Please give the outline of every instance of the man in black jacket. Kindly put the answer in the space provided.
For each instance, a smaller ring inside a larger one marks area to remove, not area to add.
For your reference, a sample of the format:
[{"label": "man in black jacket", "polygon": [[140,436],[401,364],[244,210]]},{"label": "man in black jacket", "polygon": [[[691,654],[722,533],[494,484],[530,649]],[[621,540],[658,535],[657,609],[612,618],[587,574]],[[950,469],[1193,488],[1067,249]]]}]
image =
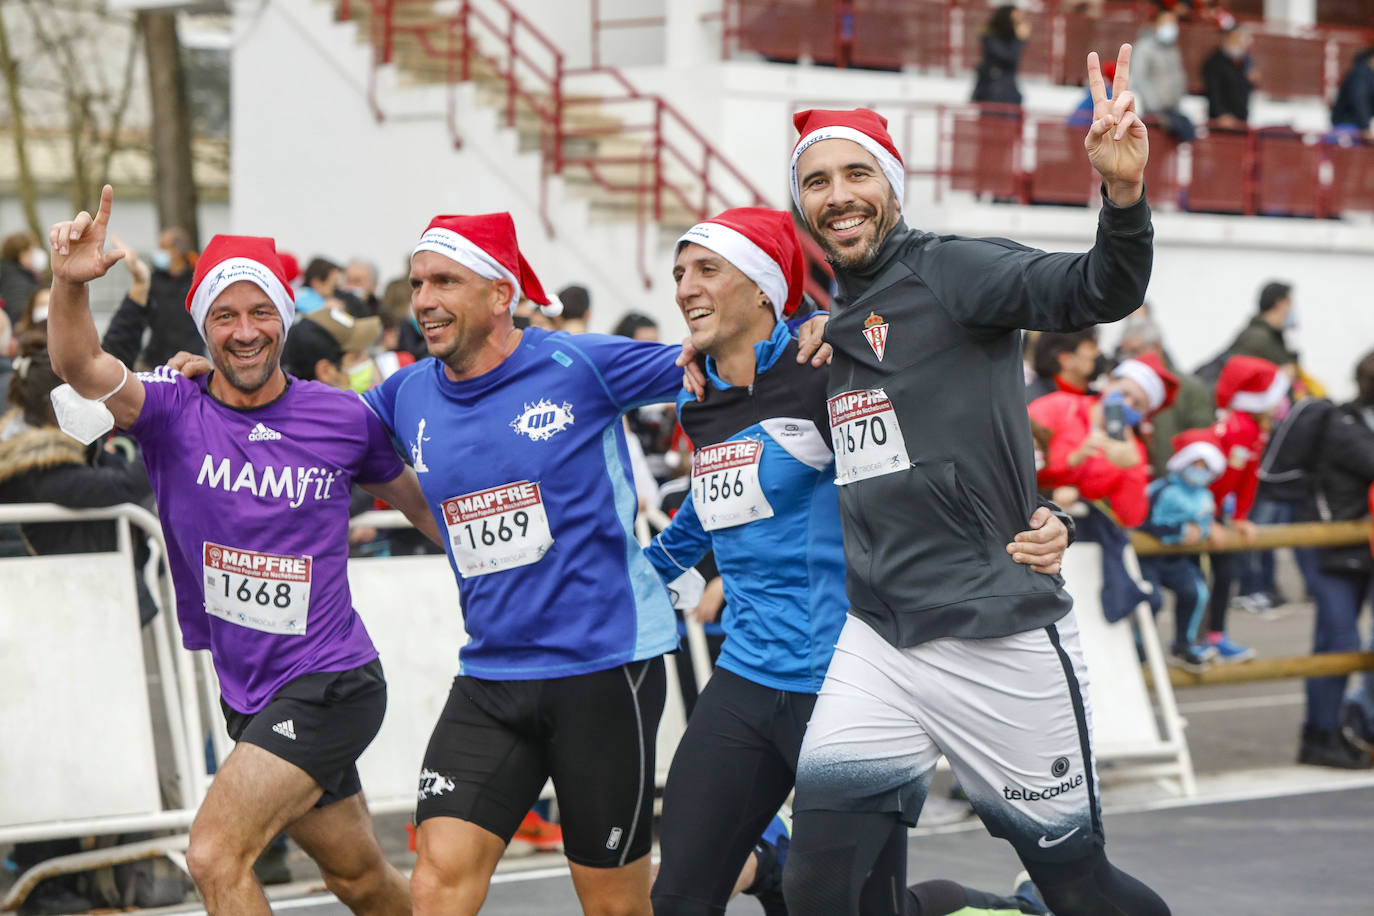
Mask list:
[{"label": "man in black jacket", "polygon": [[[179,351],[204,355],[204,343],[186,306],[194,270],[193,253],[188,233],[182,228],[169,228],[159,235],[158,247],[150,256],[152,268],[145,302],[127,295],[114,314],[102,340],[102,348],[118,358],[130,369],[163,365]],[[146,347],[143,342],[145,332],[149,332]],[[135,270],[131,259],[129,267]]]},{"label": "man in black jacket", "polygon": [[1202,64],[1202,76],[1208,104],[1208,116],[1215,126],[1228,129],[1245,129],[1248,122],[1250,96],[1259,76],[1249,52],[1251,39],[1246,29],[1232,20],[1229,27],[1223,30],[1221,43]]},{"label": "man in black jacket", "polygon": [[1104,199],[1095,247],[1085,255],[1047,254],[1008,241],[942,237],[906,227],[901,217],[905,172],[882,118],[869,110],[802,112],[794,118],[801,136],[792,157],[792,193],[809,231],[828,253],[840,289],[825,336],[835,351],[827,391],[846,558],[850,610],[804,740],[797,776],[795,832],[783,884],[793,914],[898,913],[904,881],[906,828],[916,823],[936,761],[943,753],[991,833],[1009,839],[1057,916],[1157,916],[1170,910],[1147,886],[1114,867],[1105,857],[1082,658],[1069,596],[1060,577],[1041,576],[1012,561],[1009,540],[1036,506],[1033,448],[1024,400],[1019,328],[1070,331],[1123,318],[1142,304],[1152,264],[1152,228],[1142,180],[1149,145],[1128,88],[1130,47],[1123,45],[1109,101],[1095,53],[1087,59],[1095,115],[1084,146],[1103,180]]},{"label": "man in black jacket", "polygon": [[[1370,514],[1370,489],[1374,482],[1374,351],[1362,357],[1356,368],[1357,398],[1334,409],[1322,425],[1313,501],[1302,512],[1305,518],[1327,521],[1366,520]],[[1362,690],[1345,699],[1347,676],[1311,678],[1306,681],[1306,707],[1298,759],[1300,763],[1363,770],[1371,766],[1370,751],[1374,749],[1374,679],[1366,675]],[[1316,549],[1315,563],[1304,564],[1303,571],[1316,606],[1313,652],[1351,652],[1360,649],[1359,617],[1374,585],[1374,564],[1368,544]]]}]

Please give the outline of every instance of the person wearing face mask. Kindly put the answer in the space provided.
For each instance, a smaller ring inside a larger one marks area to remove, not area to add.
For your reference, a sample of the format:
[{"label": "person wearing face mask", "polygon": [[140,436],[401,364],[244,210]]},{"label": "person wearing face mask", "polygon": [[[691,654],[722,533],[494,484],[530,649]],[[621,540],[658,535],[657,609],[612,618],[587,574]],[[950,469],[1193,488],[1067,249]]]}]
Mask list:
[{"label": "person wearing face mask", "polygon": [[1145,29],[1136,43],[1132,68],[1136,77],[1132,86],[1139,114],[1143,117],[1153,116],[1158,119],[1162,128],[1182,143],[1195,139],[1196,131],[1191,121],[1180,109],[1180,103],[1187,89],[1187,77],[1178,43],[1179,28],[1176,14],[1167,8],[1156,12],[1151,26]]},{"label": "person wearing face mask", "polygon": [[1202,76],[1208,103],[1208,116],[1214,127],[1229,129],[1245,129],[1248,123],[1250,95],[1259,80],[1259,73],[1250,55],[1251,37],[1248,31],[1228,16],[1223,25],[1221,43],[1202,64]]},{"label": "person wearing face mask", "polygon": [[355,318],[347,313],[336,300],[330,300],[326,307],[303,317],[288,337],[282,358],[283,369],[297,378],[320,381],[333,387],[363,393],[382,381],[377,366],[369,351],[377,344],[381,335],[381,319],[377,317]]},{"label": "person wearing face mask", "polygon": [[[1206,428],[1187,430],[1174,437],[1166,474],[1148,485],[1149,518],[1140,528],[1166,544],[1198,544],[1212,535],[1215,504],[1208,486],[1226,469],[1226,460],[1215,433]],[[1175,594],[1175,635],[1170,651],[1169,663],[1197,672],[1205,668],[1216,652],[1212,647],[1198,644],[1199,630],[1210,593],[1197,555],[1146,556],[1140,559],[1141,571],[1157,590],[1164,587]]]},{"label": "person wearing face mask", "polygon": [[307,265],[302,278],[302,284],[296,293],[297,313],[303,316],[314,312],[326,306],[326,300],[335,298],[342,274],[342,269],[336,264],[322,257],[314,257]]},{"label": "person wearing face mask", "polygon": [[127,246],[121,245],[132,280],[132,287],[112,317],[101,340],[102,347],[130,368],[160,366],[179,351],[204,355],[204,340],[183,305],[191,288],[196,257],[187,230],[173,226],[160,232],[157,246],[148,256],[148,265],[142,265]]},{"label": "person wearing face mask", "polygon": [[1072,488],[1079,500],[1107,500],[1122,527],[1133,528],[1145,521],[1149,509],[1145,490],[1150,476],[1146,447],[1137,431],[1145,419],[1174,402],[1179,382],[1155,354],[1145,354],[1117,365],[1103,388],[1102,397],[1058,392],[1039,398],[1027,407],[1031,419],[1049,429],[1052,436],[1043,467],[1036,476],[1041,489],[1054,491],[1060,504],[1061,488]]},{"label": "person wearing face mask", "polygon": [[8,235],[0,244],[0,299],[12,324],[17,324],[30,297],[39,284],[41,274],[46,271],[48,264],[46,251],[39,247],[34,236],[26,231]]}]

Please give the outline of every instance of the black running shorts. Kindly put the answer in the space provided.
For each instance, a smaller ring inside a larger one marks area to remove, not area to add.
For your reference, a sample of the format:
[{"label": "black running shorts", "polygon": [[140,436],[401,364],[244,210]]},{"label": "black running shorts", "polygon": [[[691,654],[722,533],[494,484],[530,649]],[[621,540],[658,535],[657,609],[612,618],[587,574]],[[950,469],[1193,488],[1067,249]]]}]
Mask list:
[{"label": "black running shorts", "polygon": [[650,852],[657,729],[665,698],[665,673],[661,656],[590,674],[541,680],[499,681],[457,676],[427,749],[419,781],[416,823],[432,817],[452,817],[471,822],[508,842],[548,779],[552,779],[558,800],[565,852],[570,861],[589,867],[620,867]]},{"label": "black running shorts", "polygon": [[325,791],[315,807],[322,807],[360,792],[361,786],[356,761],[378,733],[386,710],[387,690],[380,660],[376,659],[360,667],[339,672],[326,672],[303,675],[285,684],[260,712],[253,714],[238,713],[220,699],[228,733],[234,740],[255,745],[307,772]]}]

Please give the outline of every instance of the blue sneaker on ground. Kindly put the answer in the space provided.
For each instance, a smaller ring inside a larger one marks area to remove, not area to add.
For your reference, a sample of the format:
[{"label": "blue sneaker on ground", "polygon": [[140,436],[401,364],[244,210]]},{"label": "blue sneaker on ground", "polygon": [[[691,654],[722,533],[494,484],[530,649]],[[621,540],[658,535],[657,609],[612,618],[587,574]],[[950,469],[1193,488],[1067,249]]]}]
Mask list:
[{"label": "blue sneaker on ground", "polygon": [[1030,877],[1028,872],[1023,870],[1014,878],[1013,897],[1022,903],[1021,912],[1035,916],[1054,916],[1046,905],[1037,888]]},{"label": "blue sneaker on ground", "polygon": [[1253,658],[1256,654],[1254,648],[1242,646],[1232,641],[1226,633],[1213,633],[1208,636],[1208,646],[1215,651],[1214,660],[1223,663],[1235,663],[1247,661]]}]

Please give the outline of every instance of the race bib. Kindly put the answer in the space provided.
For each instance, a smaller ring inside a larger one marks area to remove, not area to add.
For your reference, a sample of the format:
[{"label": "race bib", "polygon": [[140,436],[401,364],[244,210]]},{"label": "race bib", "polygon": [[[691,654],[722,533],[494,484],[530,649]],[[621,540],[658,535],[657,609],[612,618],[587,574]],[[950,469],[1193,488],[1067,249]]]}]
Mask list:
[{"label": "race bib", "polygon": [[882,389],[864,389],[846,392],[828,399],[827,404],[836,464],[836,484],[842,485],[903,470],[911,464],[900,427],[890,401]]},{"label": "race bib", "polygon": [[759,477],[759,469],[764,447],[761,441],[745,439],[729,441],[697,449],[693,457],[692,480],[694,506],[703,528],[708,531],[740,525],[773,516],[774,512],[764,495]]},{"label": "race bib", "polygon": [[478,576],[535,563],[544,556],[554,543],[538,484],[526,480],[447,499],[441,505],[453,554],[459,573],[465,578]]},{"label": "race bib", "polygon": [[311,584],[312,558],[265,553],[203,542],[203,562],[205,607],[207,613],[235,624],[264,632],[297,636],[306,634]]}]

